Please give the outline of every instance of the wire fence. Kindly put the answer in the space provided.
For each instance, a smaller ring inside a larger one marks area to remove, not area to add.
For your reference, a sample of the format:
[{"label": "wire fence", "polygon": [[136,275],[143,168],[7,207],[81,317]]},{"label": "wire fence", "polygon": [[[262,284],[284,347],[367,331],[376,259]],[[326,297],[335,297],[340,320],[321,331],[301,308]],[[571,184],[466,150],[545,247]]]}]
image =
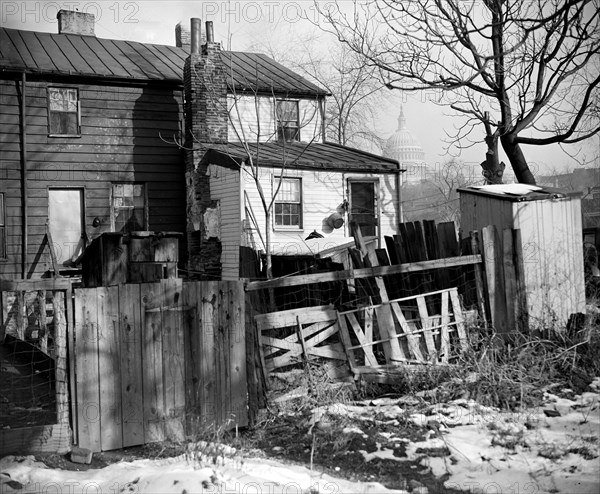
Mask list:
[{"label": "wire fence", "polygon": [[11,429],[39,425],[57,424],[56,376],[57,344],[55,327],[56,317],[53,291],[34,290],[32,291],[1,291],[2,327],[0,335],[0,429]]}]

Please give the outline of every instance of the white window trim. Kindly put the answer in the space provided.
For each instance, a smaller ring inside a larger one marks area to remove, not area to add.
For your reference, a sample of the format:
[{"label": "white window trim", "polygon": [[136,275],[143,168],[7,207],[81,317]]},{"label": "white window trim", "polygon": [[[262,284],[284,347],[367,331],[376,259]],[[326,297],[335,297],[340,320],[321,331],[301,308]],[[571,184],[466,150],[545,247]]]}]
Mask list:
[{"label": "white window trim", "polygon": [[[281,180],[291,179],[300,181],[300,225],[276,225],[275,204],[278,202],[276,197],[274,201],[271,214],[271,220],[273,231],[282,231],[304,232],[304,184],[301,176],[296,176],[284,175]],[[274,195],[280,177],[276,172],[271,176],[272,195]]]}]

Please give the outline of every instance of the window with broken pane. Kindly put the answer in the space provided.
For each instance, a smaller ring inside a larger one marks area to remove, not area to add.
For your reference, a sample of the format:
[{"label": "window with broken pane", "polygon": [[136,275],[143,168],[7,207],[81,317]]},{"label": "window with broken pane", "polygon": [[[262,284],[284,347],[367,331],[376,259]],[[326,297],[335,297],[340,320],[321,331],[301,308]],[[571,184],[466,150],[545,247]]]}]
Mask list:
[{"label": "window with broken pane", "polygon": [[79,96],[78,89],[74,88],[52,87],[48,87],[48,119],[49,134],[52,136],[80,136],[79,113]]},{"label": "window with broken pane", "polygon": [[130,233],[134,231],[142,231],[147,229],[146,196],[145,185],[136,183],[118,183],[112,185],[111,213],[113,220],[113,227],[114,231],[125,233]]}]

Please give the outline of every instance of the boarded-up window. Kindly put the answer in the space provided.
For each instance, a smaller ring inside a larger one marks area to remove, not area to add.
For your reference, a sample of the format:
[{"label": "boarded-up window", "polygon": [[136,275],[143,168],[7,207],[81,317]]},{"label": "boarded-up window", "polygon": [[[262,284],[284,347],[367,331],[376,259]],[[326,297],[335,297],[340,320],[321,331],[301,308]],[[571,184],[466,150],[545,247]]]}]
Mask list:
[{"label": "boarded-up window", "polygon": [[0,193],[0,259],[7,259],[6,244],[6,219],[5,212],[4,193]]},{"label": "boarded-up window", "polygon": [[291,100],[277,100],[276,105],[277,127],[278,139],[287,141],[300,141],[299,116],[299,102]]},{"label": "boarded-up window", "polygon": [[113,226],[113,230],[118,232],[129,233],[135,231],[142,231],[147,230],[146,196],[145,185],[137,183],[118,183],[112,185],[111,213]]},{"label": "boarded-up window", "polygon": [[79,96],[77,88],[70,88],[48,87],[48,105],[49,127],[49,134],[52,136],[80,136],[79,113]]},{"label": "boarded-up window", "polygon": [[360,227],[363,236],[376,236],[378,223],[376,187],[377,183],[373,181],[366,181],[364,182],[354,181],[349,182],[350,190],[350,199],[351,207],[350,212],[352,220],[356,222]]},{"label": "boarded-up window", "polygon": [[[275,200],[275,225],[279,227],[291,227],[302,228],[302,204],[301,179],[297,178],[282,178],[281,186]],[[278,184],[278,179],[275,179],[273,186],[275,191]]]}]

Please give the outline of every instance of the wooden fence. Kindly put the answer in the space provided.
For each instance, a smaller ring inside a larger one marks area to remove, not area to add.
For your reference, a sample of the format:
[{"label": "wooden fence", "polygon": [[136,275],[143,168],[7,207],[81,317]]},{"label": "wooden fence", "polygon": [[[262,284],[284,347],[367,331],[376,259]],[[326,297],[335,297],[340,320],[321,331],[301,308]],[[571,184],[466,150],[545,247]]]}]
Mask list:
[{"label": "wooden fence", "polygon": [[75,362],[76,388],[74,424],[76,443],[95,452],[165,440],[180,440],[186,435],[228,424],[242,426],[247,424],[246,357],[244,322],[244,291],[240,282],[184,282],[179,279],[169,279],[157,283],[135,284],[75,290]]},{"label": "wooden fence", "polygon": [[[383,365],[395,365],[409,363],[428,364],[441,364],[450,362],[459,352],[467,348],[467,340],[462,309],[456,289],[448,289],[389,301],[382,304],[338,313],[341,337],[347,354],[350,367],[355,374],[360,374],[361,367],[377,367]],[[428,305],[436,306],[439,310],[437,314],[428,313]],[[389,314],[394,316],[389,320],[388,313],[380,309],[389,307]],[[377,347],[382,348],[382,352],[375,352]]]},{"label": "wooden fence", "polygon": [[[64,279],[40,279],[30,280],[0,281],[0,300],[2,319],[0,323],[0,343],[5,343],[0,380],[2,395],[8,401],[2,404],[0,435],[0,443],[3,454],[20,454],[54,452],[64,453],[70,449],[72,437],[69,421],[69,376],[67,372],[67,353],[73,318],[70,304],[71,294],[71,283]],[[44,413],[40,413],[40,386],[44,402]],[[25,426],[19,416],[24,412],[28,414]]]}]

